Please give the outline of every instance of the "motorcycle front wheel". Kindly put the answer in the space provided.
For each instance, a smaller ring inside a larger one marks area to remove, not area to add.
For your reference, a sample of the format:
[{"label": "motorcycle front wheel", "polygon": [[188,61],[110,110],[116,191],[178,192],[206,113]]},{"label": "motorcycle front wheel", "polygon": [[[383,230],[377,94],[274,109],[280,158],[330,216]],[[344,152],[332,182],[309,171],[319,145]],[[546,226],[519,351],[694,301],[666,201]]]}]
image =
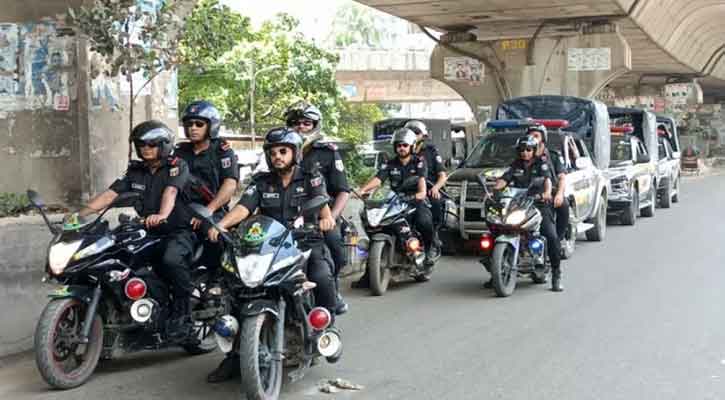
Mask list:
[{"label": "motorcycle front wheel", "polygon": [[389,257],[388,251],[393,251],[386,241],[373,241],[368,256],[367,265],[370,282],[370,287],[374,296],[381,296],[386,292],[391,278],[391,274],[388,263]]},{"label": "motorcycle front wheel", "polygon": [[517,274],[514,269],[515,249],[508,243],[503,242],[495,244],[491,262],[491,267],[492,283],[497,296],[502,297],[507,297],[511,295],[516,287],[517,279]]},{"label": "motorcycle front wheel", "polygon": [[243,319],[240,333],[240,339],[239,351],[240,355],[242,391],[249,400],[270,400],[278,398],[281,390],[283,374],[283,364],[281,358],[273,355],[278,347],[275,316],[267,312],[253,316]]},{"label": "motorcycle front wheel", "polygon": [[52,299],[44,309],[37,324],[34,336],[34,346],[36,365],[43,379],[52,387],[58,389],[70,389],[81,385],[87,381],[97,366],[103,348],[103,323],[101,317],[95,314],[87,343],[81,343],[80,336],[82,330],[87,308],[86,304],[74,298]]}]

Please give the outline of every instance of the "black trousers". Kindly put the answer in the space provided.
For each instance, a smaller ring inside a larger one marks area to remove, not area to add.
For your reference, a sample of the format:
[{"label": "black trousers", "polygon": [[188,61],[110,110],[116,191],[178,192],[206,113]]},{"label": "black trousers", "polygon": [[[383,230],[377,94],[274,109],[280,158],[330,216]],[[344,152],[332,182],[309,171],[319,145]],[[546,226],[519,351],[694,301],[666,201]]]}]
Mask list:
[{"label": "black trousers", "polygon": [[431,210],[433,224],[436,229],[438,229],[442,226],[444,219],[444,201],[445,201],[442,197],[439,199],[435,199],[429,196],[430,205],[431,203],[430,212]]},{"label": "black trousers", "polygon": [[540,233],[546,238],[548,255],[551,263],[552,269],[555,273],[560,270],[561,254],[561,246],[559,238],[556,231],[556,227],[554,221],[553,208],[549,205],[542,205],[538,207],[542,215],[542,221],[540,229]]},{"label": "black trousers", "polygon": [[345,265],[346,261],[344,243],[341,232],[340,218],[334,229],[325,233],[324,238],[332,259],[334,266],[332,273],[334,277],[337,278],[340,272]]},{"label": "black trousers", "polygon": [[433,218],[430,207],[428,205],[425,201],[416,201],[416,210],[413,217],[413,224],[422,236],[423,244],[426,249],[430,249],[433,243],[434,235],[434,229]]},{"label": "black trousers", "polygon": [[569,223],[570,210],[569,209],[569,204],[566,199],[563,204],[559,207],[554,209],[555,216],[556,222],[556,229],[558,237],[561,239],[565,238]]},{"label": "black trousers", "polygon": [[333,315],[337,305],[335,285],[333,275],[333,263],[328,250],[324,243],[320,243],[320,245],[316,245],[310,248],[311,254],[307,264],[307,269],[306,273],[309,280],[317,284],[314,293],[317,305],[327,308]]},{"label": "black trousers", "polygon": [[174,300],[173,309],[184,313],[188,313],[189,298],[193,290],[191,278],[191,268],[190,261],[198,241],[196,234],[191,229],[184,229],[171,232],[158,246],[156,252],[156,258],[161,260],[154,268],[155,273],[169,284]]}]

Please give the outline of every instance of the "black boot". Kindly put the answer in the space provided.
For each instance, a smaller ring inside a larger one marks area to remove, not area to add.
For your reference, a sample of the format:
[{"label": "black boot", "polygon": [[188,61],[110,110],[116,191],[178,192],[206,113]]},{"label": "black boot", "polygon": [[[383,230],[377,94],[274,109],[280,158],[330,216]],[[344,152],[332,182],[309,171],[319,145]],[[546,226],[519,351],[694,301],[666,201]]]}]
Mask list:
[{"label": "black boot", "polygon": [[192,328],[190,300],[188,296],[180,296],[174,299],[173,310],[169,318],[167,325],[167,335],[170,341],[177,342],[183,341],[188,339],[191,333]]},{"label": "black boot", "polygon": [[562,292],[564,289],[561,280],[561,269],[559,268],[552,268],[552,283],[551,290],[555,292]]},{"label": "black boot", "polygon": [[240,365],[240,358],[238,353],[234,352],[229,352],[216,369],[211,372],[207,377],[207,382],[212,383],[218,383],[230,380],[241,376]]},{"label": "black boot", "polygon": [[362,277],[359,280],[352,283],[351,286],[354,289],[366,289],[370,288],[369,276],[367,272],[367,270]]},{"label": "black boot", "polygon": [[335,313],[336,315],[340,315],[344,314],[349,310],[349,306],[348,305],[344,300],[341,294],[340,289],[339,282],[339,278],[335,278],[336,294],[336,306]]}]

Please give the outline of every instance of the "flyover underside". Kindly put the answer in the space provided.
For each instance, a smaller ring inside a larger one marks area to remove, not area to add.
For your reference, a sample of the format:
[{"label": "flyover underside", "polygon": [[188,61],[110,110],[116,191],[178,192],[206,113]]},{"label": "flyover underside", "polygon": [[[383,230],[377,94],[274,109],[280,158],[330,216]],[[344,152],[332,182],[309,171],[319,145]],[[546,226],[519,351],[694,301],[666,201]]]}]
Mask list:
[{"label": "flyover underside", "polygon": [[584,26],[605,22],[616,25],[630,47],[632,56],[631,71],[618,77],[610,86],[629,86],[653,80],[663,84],[666,80],[701,78],[706,90],[718,90],[724,85],[725,71],[725,26],[720,23],[725,17],[725,0],[542,0],[493,0],[485,1],[463,0],[434,1],[419,0],[357,0],[362,3],[421,25],[445,32],[472,32],[482,41],[488,41],[515,38],[553,38],[580,35]]}]

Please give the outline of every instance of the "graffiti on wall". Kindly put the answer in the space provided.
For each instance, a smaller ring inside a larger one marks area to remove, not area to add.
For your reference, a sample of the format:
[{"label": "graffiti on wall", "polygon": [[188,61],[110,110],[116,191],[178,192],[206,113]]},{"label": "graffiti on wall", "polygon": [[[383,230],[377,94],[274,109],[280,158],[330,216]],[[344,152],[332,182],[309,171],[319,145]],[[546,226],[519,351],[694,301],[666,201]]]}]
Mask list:
[{"label": "graffiti on wall", "polygon": [[53,109],[59,111],[68,111],[70,107],[71,95],[74,89],[74,74],[69,73],[74,62],[75,42],[72,38],[58,35],[54,25],[49,23],[30,23],[26,24],[0,24],[0,112],[44,109]]}]

